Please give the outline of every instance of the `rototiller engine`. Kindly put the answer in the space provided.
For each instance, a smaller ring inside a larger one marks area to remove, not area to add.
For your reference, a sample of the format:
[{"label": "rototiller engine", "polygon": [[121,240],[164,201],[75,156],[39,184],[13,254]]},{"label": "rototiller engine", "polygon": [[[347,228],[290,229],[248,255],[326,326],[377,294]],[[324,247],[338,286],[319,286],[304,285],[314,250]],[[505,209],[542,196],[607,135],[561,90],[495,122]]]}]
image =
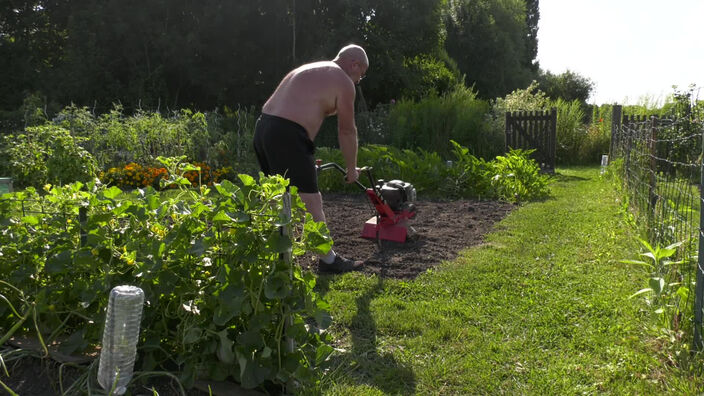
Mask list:
[{"label": "rototiller engine", "polygon": [[[416,199],[416,190],[411,183],[398,180],[385,181],[381,179],[374,181],[371,167],[364,167],[360,170],[368,176],[371,187],[367,187],[357,180],[356,184],[365,192],[377,213],[365,222],[361,235],[362,237],[371,239],[386,240],[397,242],[405,242],[407,238],[415,234],[415,230],[408,224],[409,220],[414,218],[416,214],[416,208],[414,203]],[[336,169],[346,176],[346,169],[335,163],[322,164],[322,160],[316,160],[316,170]]]}]

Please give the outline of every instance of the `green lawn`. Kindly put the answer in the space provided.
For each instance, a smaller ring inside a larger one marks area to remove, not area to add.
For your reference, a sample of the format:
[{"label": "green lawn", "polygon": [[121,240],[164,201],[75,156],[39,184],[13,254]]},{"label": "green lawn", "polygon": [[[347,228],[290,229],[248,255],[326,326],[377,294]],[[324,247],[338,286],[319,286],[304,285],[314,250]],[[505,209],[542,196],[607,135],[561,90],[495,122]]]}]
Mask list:
[{"label": "green lawn", "polygon": [[483,245],[463,251],[461,257],[411,281],[396,281],[356,273],[332,278],[320,278],[318,288],[330,303],[334,322],[330,331],[337,343],[338,352],[334,356],[320,386],[324,395],[381,395],[524,394],[545,395],[590,394],[697,394],[704,390],[703,381],[665,363],[666,352],[646,329],[653,323],[642,300],[627,298],[648,283],[644,270],[619,263],[618,259],[635,258],[640,246],[624,221],[617,194],[610,181],[600,178],[598,167],[558,169],[548,200],[523,205],[495,227]]}]

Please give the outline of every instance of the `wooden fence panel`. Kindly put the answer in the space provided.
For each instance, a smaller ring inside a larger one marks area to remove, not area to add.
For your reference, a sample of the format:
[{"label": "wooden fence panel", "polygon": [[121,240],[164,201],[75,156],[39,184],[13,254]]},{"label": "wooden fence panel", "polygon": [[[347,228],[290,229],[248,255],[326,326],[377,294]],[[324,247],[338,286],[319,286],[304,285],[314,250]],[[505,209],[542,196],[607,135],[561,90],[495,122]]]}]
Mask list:
[{"label": "wooden fence panel", "polygon": [[506,113],[505,147],[506,153],[511,149],[536,149],[532,156],[538,163],[543,171],[554,172],[556,155],[556,126],[557,110],[554,108],[549,111],[511,112]]}]

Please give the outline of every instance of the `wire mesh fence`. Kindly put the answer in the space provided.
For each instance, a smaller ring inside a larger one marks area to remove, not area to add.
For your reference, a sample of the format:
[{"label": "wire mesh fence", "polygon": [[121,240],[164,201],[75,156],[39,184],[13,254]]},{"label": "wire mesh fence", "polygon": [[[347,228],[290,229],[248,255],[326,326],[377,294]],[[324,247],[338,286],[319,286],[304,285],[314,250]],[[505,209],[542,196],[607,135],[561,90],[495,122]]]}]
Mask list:
[{"label": "wire mesh fence", "polygon": [[624,187],[631,215],[644,239],[656,249],[671,246],[677,252],[669,256],[653,257],[649,292],[651,304],[657,307],[665,325],[672,330],[692,335],[692,341],[695,349],[702,350],[702,302],[704,298],[704,243],[700,243],[703,229],[701,214],[702,192],[702,163],[704,123],[695,117],[679,118],[666,118],[628,115],[621,117],[621,107],[617,106],[612,131],[611,162],[621,163]]}]

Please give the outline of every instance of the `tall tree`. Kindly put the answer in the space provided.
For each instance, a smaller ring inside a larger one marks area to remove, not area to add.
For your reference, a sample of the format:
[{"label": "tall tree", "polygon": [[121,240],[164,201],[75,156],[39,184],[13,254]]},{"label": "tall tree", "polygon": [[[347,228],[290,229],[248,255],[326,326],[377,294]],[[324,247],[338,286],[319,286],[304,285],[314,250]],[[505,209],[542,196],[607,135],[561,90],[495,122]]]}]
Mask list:
[{"label": "tall tree", "polygon": [[539,10],[539,0],[525,0],[526,4],[526,23],[527,31],[526,58],[525,60],[527,65],[531,66],[533,72],[538,70],[537,56],[538,52],[538,33],[540,13]]},{"label": "tall tree", "polygon": [[341,46],[355,42],[366,47],[371,63],[368,77],[362,85],[369,105],[405,95],[418,96],[433,90],[442,91],[456,81],[458,72],[443,46],[445,35],[441,15],[446,0],[390,0],[382,2],[370,0],[252,0],[247,2],[214,0],[38,0],[31,1],[0,0],[0,73],[14,77],[0,81],[0,110],[19,108],[26,93],[38,90],[57,103],[95,106],[98,112],[108,110],[114,102],[121,102],[128,110],[138,107],[160,109],[184,107],[207,109],[225,105],[261,105],[288,70],[300,63],[333,58]]},{"label": "tall tree", "polygon": [[448,0],[445,16],[445,24],[447,31],[447,39],[445,45],[450,56],[457,61],[458,67],[465,76],[467,84],[474,84],[480,96],[489,99],[505,95],[517,88],[527,87],[534,75],[532,68],[526,60],[531,58],[527,37],[526,4],[524,0]]}]

